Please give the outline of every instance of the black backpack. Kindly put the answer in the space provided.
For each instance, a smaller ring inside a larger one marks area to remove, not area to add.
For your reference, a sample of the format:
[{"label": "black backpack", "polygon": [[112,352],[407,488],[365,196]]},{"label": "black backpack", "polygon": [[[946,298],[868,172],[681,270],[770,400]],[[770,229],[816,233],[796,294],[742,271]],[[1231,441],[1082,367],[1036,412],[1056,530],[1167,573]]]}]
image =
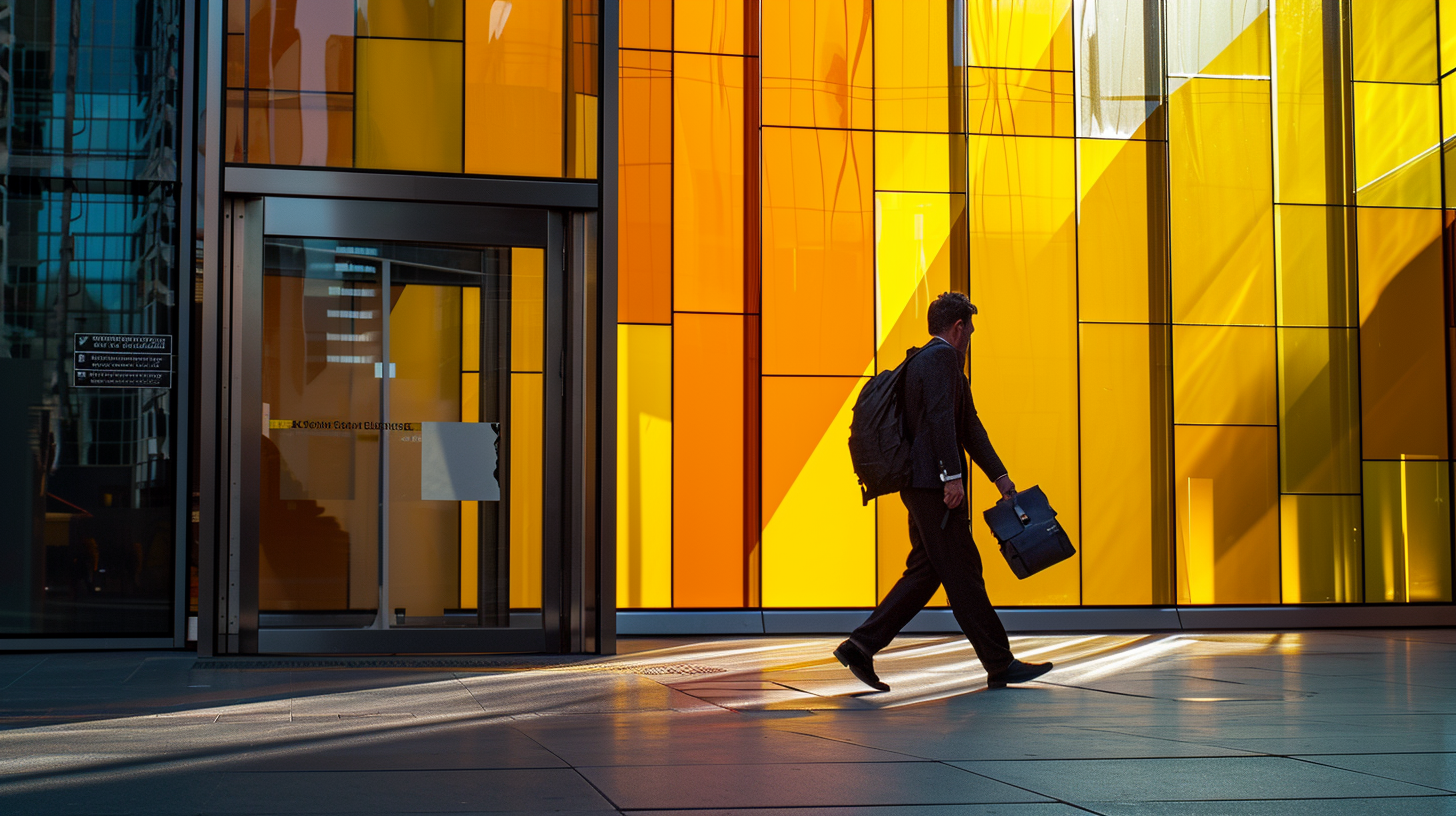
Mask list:
[{"label": "black backpack", "polygon": [[850,429],[849,449],[853,467],[859,481],[863,504],[867,505],[871,499],[908,488],[911,481],[911,441],[908,437],[901,405],[904,374],[911,360],[926,347],[907,350],[906,359],[894,369],[878,373],[864,385],[854,405]]}]

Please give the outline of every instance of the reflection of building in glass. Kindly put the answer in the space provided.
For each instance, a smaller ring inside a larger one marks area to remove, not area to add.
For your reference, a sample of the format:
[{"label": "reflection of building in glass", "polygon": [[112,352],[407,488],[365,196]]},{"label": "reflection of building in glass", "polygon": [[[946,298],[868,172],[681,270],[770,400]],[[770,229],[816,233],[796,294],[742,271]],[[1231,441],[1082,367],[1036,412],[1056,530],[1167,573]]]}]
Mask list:
[{"label": "reflection of building in glass", "polygon": [[[0,547],[12,566],[0,606],[0,629],[41,633],[160,634],[170,633],[174,541],[174,393],[167,389],[90,388],[73,386],[72,337],[76,333],[176,334],[176,304],[180,3],[166,1],[10,3],[8,22],[13,38],[6,53],[11,85],[5,175],[5,273],[0,348],[8,444],[29,454],[3,458],[14,489],[6,490],[3,513],[7,530],[29,530]],[[29,422],[10,424],[23,413]]]}]

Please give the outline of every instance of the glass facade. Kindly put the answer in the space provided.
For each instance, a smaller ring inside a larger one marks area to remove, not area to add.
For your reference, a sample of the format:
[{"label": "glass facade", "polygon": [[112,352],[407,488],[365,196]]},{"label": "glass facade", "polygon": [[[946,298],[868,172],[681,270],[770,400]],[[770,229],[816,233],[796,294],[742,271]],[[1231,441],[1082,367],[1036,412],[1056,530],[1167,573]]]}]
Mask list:
[{"label": "glass facade", "polygon": [[[871,607],[894,584],[909,546],[904,508],[894,496],[861,508],[844,440],[858,387],[924,341],[926,304],[944,289],[966,290],[981,310],[969,365],[978,408],[1016,481],[1045,488],[1079,550],[1076,559],[1022,582],[1001,567],[990,533],[976,524],[991,597],[1004,607],[1452,602],[1452,372],[1456,138],[1456,15],[1446,2],[1351,0],[793,0],[622,0],[619,61],[618,602],[621,609]],[[974,476],[971,504],[990,507],[995,489]]]}]

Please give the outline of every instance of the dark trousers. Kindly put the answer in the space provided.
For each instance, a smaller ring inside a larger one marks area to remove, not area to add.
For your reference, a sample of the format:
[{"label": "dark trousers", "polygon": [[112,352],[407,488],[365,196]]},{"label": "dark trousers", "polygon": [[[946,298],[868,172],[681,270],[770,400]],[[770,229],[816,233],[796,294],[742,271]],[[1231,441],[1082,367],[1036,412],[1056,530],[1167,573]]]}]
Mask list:
[{"label": "dark trousers", "polygon": [[851,640],[872,655],[886,647],[892,640],[929,601],[943,583],[954,615],[987,673],[996,673],[1008,667],[1013,659],[1007,635],[988,597],[982,574],[982,562],[969,530],[966,502],[951,512],[949,520],[941,527],[946,514],[942,491],[933,489],[910,489],[899,494],[909,512],[909,531],[912,546],[903,575],[866,621],[852,633]]}]

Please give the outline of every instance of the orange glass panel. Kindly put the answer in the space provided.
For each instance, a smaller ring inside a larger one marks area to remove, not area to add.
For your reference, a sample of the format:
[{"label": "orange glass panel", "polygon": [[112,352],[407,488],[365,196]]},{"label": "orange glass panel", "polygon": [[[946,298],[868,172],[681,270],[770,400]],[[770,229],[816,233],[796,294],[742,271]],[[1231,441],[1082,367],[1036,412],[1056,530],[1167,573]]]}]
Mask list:
[{"label": "orange glass panel", "polygon": [[226,35],[226,85],[230,88],[239,88],[246,86],[246,68],[247,64],[246,37],[243,33]]},{"label": "orange glass panel", "polygon": [[745,179],[744,172],[744,58],[676,53],[674,65],[674,189],[673,228],[674,308],[683,311],[739,312],[751,307],[745,303],[744,252]]},{"label": "orange glass panel", "polygon": [[225,122],[225,145],[223,157],[224,162],[241,162],[245,160],[244,152],[245,144],[244,134],[245,126],[245,92],[240,90],[227,90],[226,95]]},{"label": "orange glass panel", "polygon": [[226,5],[227,18],[226,23],[226,31],[230,34],[240,34],[245,32],[247,21],[247,0],[227,0]]},{"label": "orange glass panel", "polygon": [[755,53],[751,50],[745,51],[745,28],[748,24],[744,0],[675,0],[673,19],[674,33],[673,48],[677,51],[710,54],[742,55]]},{"label": "orange glass panel", "polygon": [[1048,136],[1072,136],[1074,132],[1073,93],[1073,78],[1071,73],[990,68],[968,68],[966,74],[968,99],[967,122],[970,133]]},{"label": "orange glass panel", "polygon": [[249,110],[248,161],[252,163],[288,165],[348,167],[353,165],[353,96],[345,94],[318,94],[283,91],[253,91],[248,93]]},{"label": "orange glass panel", "polygon": [[455,172],[461,169],[461,47],[459,43],[407,40],[360,40],[358,44],[359,70],[355,132],[355,166],[362,168]]},{"label": "orange glass panel", "polygon": [[844,453],[844,428],[848,426],[854,400],[866,379],[854,377],[765,377],[762,381],[763,442],[763,604],[767,607],[865,607],[875,603],[875,507],[862,505],[850,460]]},{"label": "orange glass panel", "polygon": [[598,174],[599,130],[599,102],[600,89],[598,40],[600,23],[596,10],[596,0],[572,0],[569,22],[571,34],[570,61],[570,107],[571,121],[569,153],[571,159],[568,175],[573,178],[596,178]]},{"label": "orange glass panel", "polygon": [[1274,321],[1273,216],[1269,83],[1251,80],[1192,79],[1177,90],[1170,99],[1171,228],[1173,315],[1174,322],[1270,325]]},{"label": "orange glass panel", "polygon": [[417,39],[458,40],[463,39],[463,0],[431,0],[425,3],[418,0],[357,0],[357,35],[361,37],[387,37]]},{"label": "orange glass panel", "polygon": [[[1165,241],[1152,239],[1162,237],[1161,218],[1156,207],[1149,207],[1150,178],[1161,186],[1161,159],[1165,149],[1161,143],[1085,139],[1078,141],[1080,181],[1079,229],[1077,242],[1079,270],[1079,312],[1082,320],[1109,322],[1148,322],[1153,294],[1166,292]],[[1157,302],[1158,313],[1164,313],[1163,305]]]},{"label": "orange glass panel", "polygon": [[1360,299],[1360,365],[1363,453],[1365,459],[1442,458],[1448,457],[1444,284],[1442,278],[1441,214],[1437,211],[1361,208],[1358,215],[1358,252]]},{"label": "orange glass panel", "polygon": [[873,195],[870,174],[873,160],[870,134],[802,129],[763,128],[764,173],[763,220],[763,371],[767,374],[836,374],[859,377],[872,362],[875,350],[873,280]]},{"label": "orange glass panel", "polygon": [[510,605],[518,609],[537,609],[541,606],[544,477],[543,472],[543,374],[514,372],[511,376],[512,431],[511,436],[509,533],[510,537]]},{"label": "orange glass panel", "polygon": [[[1000,456],[1023,487],[1039,483],[1059,512],[1058,517],[1075,544],[1079,542],[1080,518],[1079,503],[1076,264],[1075,251],[1075,148],[1073,140],[1016,137],[974,136],[970,138],[969,250],[970,298],[979,308],[969,367],[977,406]],[[1009,570],[987,566],[987,587],[998,604],[1076,604],[1081,587],[1075,558],[1026,580],[1019,582]],[[974,468],[970,479],[972,507],[985,509],[998,498],[992,484]],[[982,557],[989,566],[1001,558],[990,535],[981,535]],[[1036,370],[1035,378],[1022,378],[1019,372]]]},{"label": "orange glass panel", "polygon": [[1179,604],[1267,604],[1280,602],[1280,564],[1276,429],[1220,426],[1179,426],[1175,428],[1176,479],[1174,485],[1177,540],[1177,591]]},{"label": "orange glass panel", "polygon": [[544,277],[545,249],[513,247],[511,253],[511,370],[518,372],[542,371],[545,339],[544,319]]},{"label": "orange glass panel", "polygon": [[875,186],[876,190],[914,192],[950,192],[964,184],[964,179],[952,179],[950,170],[953,145],[964,151],[965,137],[958,135],[917,133],[877,132],[875,136],[875,160],[874,164]]},{"label": "orange glass panel", "polygon": [[1068,71],[1072,70],[1072,0],[974,0],[966,5],[970,65]]},{"label": "orange glass panel", "polygon": [[749,583],[744,514],[745,406],[744,375],[747,321],[743,316],[678,314],[674,324],[673,373],[673,605],[679,607],[737,607],[747,604]]},{"label": "orange glass panel", "polygon": [[619,149],[618,319],[624,323],[667,323],[671,321],[672,295],[672,55],[622,50],[620,54]]},{"label": "orange glass panel", "polygon": [[354,84],[354,0],[250,0],[248,35],[248,87],[256,89],[262,88],[327,92],[351,92]]},{"label": "orange glass panel", "polygon": [[915,0],[877,0],[874,10],[875,27],[874,38],[875,128],[881,130],[950,132],[948,4]]},{"label": "orange glass panel", "polygon": [[465,22],[465,173],[560,177],[564,172],[565,127],[563,103],[564,52],[563,8],[560,2],[519,3],[494,3],[487,0],[467,0]]},{"label": "orange glass panel", "polygon": [[673,0],[620,0],[620,11],[619,46],[624,49],[643,49],[672,50]]},{"label": "orange glass panel", "polygon": [[871,0],[801,0],[766,4],[762,11],[762,113],[764,125],[869,129],[873,125],[872,24]]}]

